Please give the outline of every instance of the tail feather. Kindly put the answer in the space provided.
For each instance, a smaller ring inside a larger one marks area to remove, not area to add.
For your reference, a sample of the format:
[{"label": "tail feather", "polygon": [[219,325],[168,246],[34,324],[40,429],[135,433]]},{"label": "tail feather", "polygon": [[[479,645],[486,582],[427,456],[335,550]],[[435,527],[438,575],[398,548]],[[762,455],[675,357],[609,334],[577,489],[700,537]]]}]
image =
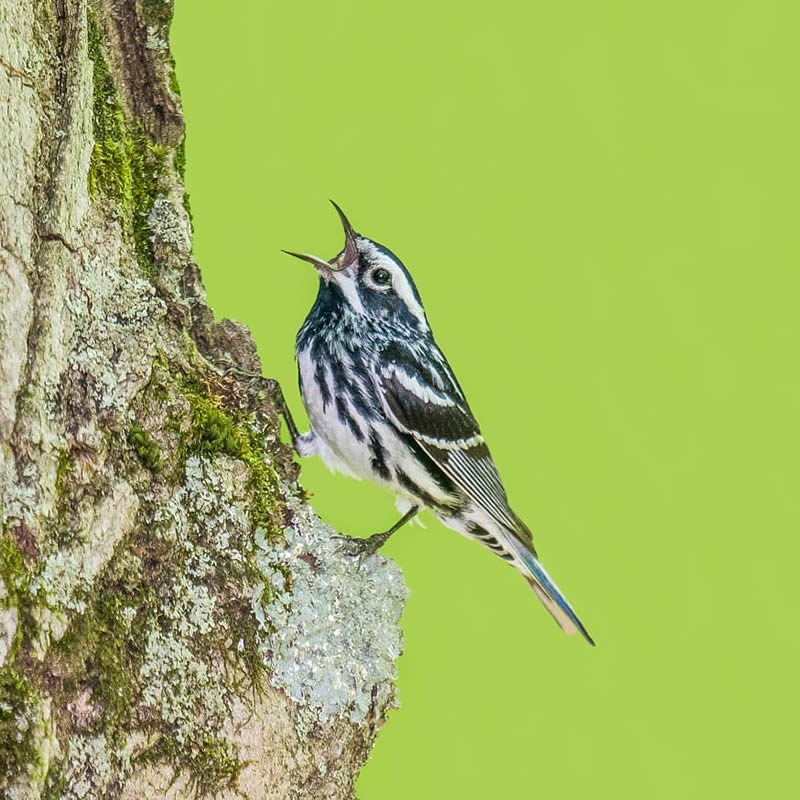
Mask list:
[{"label": "tail feather", "polygon": [[512,549],[515,560],[539,599],[565,633],[572,635],[579,632],[590,645],[595,646],[594,641],[563,594],[533,553],[520,541],[514,537],[509,537],[514,540]]}]

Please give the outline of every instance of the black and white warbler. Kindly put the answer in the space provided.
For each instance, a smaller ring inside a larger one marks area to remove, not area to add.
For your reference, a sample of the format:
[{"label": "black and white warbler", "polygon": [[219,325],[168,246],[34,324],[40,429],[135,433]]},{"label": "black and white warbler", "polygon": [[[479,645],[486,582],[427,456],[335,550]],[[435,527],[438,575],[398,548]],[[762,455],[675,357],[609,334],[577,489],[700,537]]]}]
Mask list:
[{"label": "black and white warbler", "polygon": [[340,208],[334,203],[345,231],[345,248],[330,262],[308,254],[288,253],[313,264],[320,277],[316,300],[297,336],[296,345],[301,395],[312,427],[308,433],[299,434],[285,403],[281,403],[294,446],[300,456],[320,455],[329,467],[352,476],[367,479],[392,491],[403,517],[388,530],[365,539],[347,538],[343,550],[359,557],[371,554],[424,507],[430,509],[443,524],[477,541],[518,569],[565,633],[580,632],[590,644],[594,643],[568,602],[537,559],[530,530],[509,506],[503,483],[457,379],[433,337],[417,288],[403,263],[385,247],[355,232]]}]

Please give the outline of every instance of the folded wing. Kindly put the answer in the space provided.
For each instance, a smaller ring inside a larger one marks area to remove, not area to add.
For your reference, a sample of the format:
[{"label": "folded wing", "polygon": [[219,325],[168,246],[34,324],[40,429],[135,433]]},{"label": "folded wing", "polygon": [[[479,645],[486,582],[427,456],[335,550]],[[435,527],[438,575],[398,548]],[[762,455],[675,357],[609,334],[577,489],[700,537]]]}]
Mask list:
[{"label": "folded wing", "polygon": [[590,644],[594,642],[566,598],[541,565],[534,550],[531,532],[509,506],[504,487],[476,421],[457,382],[444,357],[432,343],[415,348],[410,344],[393,342],[383,350],[375,368],[376,387],[388,417],[399,429],[412,436],[433,466],[437,467],[477,506],[485,511],[500,526],[495,532],[504,549],[522,572],[545,607],[568,635],[579,631]]},{"label": "folded wing", "polygon": [[532,537],[528,529],[510,508],[504,487],[479,428],[460,387],[441,352],[428,344],[422,352],[408,345],[392,341],[381,354],[376,371],[378,390],[388,416],[398,428],[411,435],[434,464],[478,506],[532,549]]}]

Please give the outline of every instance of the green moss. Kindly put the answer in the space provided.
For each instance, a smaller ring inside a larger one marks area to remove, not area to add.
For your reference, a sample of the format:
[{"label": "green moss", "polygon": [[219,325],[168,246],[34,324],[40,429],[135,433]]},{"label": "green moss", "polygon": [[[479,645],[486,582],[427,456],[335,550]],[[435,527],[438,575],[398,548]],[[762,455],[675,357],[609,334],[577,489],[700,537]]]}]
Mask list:
[{"label": "green moss", "polygon": [[276,524],[279,531],[283,528],[273,517],[279,492],[273,470],[267,467],[264,456],[264,439],[252,429],[248,427],[245,431],[246,446],[242,454],[242,460],[248,465],[250,472],[248,487],[252,493],[253,500],[250,511],[250,517],[255,526],[263,527],[268,534],[275,534]]},{"label": "green moss", "polygon": [[139,755],[137,760],[142,763],[157,764],[166,762],[174,765],[176,772],[184,771],[189,774],[190,790],[197,798],[219,795],[225,789],[236,787],[242,769],[250,762],[241,760],[230,743],[213,736],[206,736],[183,747],[177,746],[173,739],[167,738],[162,739]]},{"label": "green moss", "polygon": [[172,92],[179,97],[181,94],[179,82],[177,77],[176,66],[174,58],[170,58],[170,62],[171,70],[169,81],[169,87]]},{"label": "green moss", "polygon": [[173,15],[173,0],[140,0],[145,20],[152,25],[164,28],[168,31]]},{"label": "green moss", "polygon": [[14,598],[22,583],[27,583],[29,573],[25,565],[23,554],[8,532],[4,531],[0,537],[0,575],[3,579],[10,595]]},{"label": "green moss", "polygon": [[182,181],[185,179],[185,166],[186,162],[185,145],[186,140],[184,135],[184,137],[178,145],[175,151],[175,167]]},{"label": "green moss", "polygon": [[188,216],[193,231],[193,223],[190,199],[189,193],[185,190],[185,176],[186,156],[185,149],[186,139],[185,135],[175,150],[175,167],[181,180],[184,184],[183,198],[182,202]]},{"label": "green moss", "polygon": [[209,400],[195,396],[193,407],[193,431],[194,441],[192,450],[200,454],[208,456],[220,453],[236,458],[241,458],[244,446],[240,431],[234,423],[231,417],[223,412]]},{"label": "green moss", "polygon": [[57,468],[55,487],[57,497],[60,497],[63,492],[66,479],[69,475],[73,467],[73,460],[67,448],[61,448],[58,453]]},{"label": "green moss", "polygon": [[67,777],[63,771],[63,761],[55,761],[50,764],[45,780],[41,800],[60,800],[63,796],[64,791],[67,787]]},{"label": "green moss", "polygon": [[155,356],[153,360],[153,367],[163,370],[168,371],[170,366],[169,359],[166,352],[162,348],[157,348]]},{"label": "green moss", "polygon": [[153,268],[153,257],[147,221],[158,191],[158,178],[164,170],[167,149],[151,140],[139,123],[131,123],[127,120],[105,56],[102,29],[90,9],[88,13],[88,52],[93,64],[94,97],[93,106],[93,131],[95,142],[91,156],[88,177],[89,192],[94,197],[100,192],[119,205],[124,226],[133,240],[138,262],[149,275]]},{"label": "green moss", "polygon": [[55,503],[56,541],[61,543],[70,530],[69,520],[71,509],[73,487],[68,479],[75,466],[75,459],[68,448],[63,447],[58,450],[56,471],[55,492]]},{"label": "green moss", "polygon": [[25,564],[23,554],[8,532],[4,532],[0,537],[0,574],[9,596],[9,606],[13,605],[17,607],[18,616],[16,632],[4,667],[9,668],[13,666],[23,640],[23,632],[29,639],[35,629],[30,613],[27,589],[30,578],[30,574]]},{"label": "green moss", "polygon": [[[0,671],[0,785],[14,777],[39,761],[35,740],[35,725],[31,723],[31,714],[37,702],[37,694],[24,678],[7,664]],[[23,719],[29,721],[27,726],[19,724]]]},{"label": "green moss", "polygon": [[247,762],[240,760],[232,745],[220,739],[210,737],[203,740],[196,752],[191,754],[185,761],[185,765],[188,769],[192,777],[192,787],[197,797],[214,796],[228,788],[235,788],[238,782],[241,771]]},{"label": "green moss", "polygon": [[104,729],[108,738],[113,740],[118,728],[127,722],[138,691],[136,682],[143,659],[147,625],[159,612],[159,603],[151,576],[145,575],[138,562],[116,560],[102,578],[102,589],[93,594],[84,614],[75,617],[61,640],[52,646],[52,657],[60,663],[64,673],[73,676],[74,685],[61,686],[66,695],[79,694],[81,686],[91,685],[94,699],[100,701],[105,721]]},{"label": "green moss", "polygon": [[192,213],[189,193],[184,189],[183,198],[183,206],[186,211],[189,218],[190,226],[193,234],[194,233],[194,229]]},{"label": "green moss", "polygon": [[146,431],[137,425],[133,425],[128,432],[127,439],[128,444],[132,447],[143,465],[152,472],[157,474],[163,469],[163,465],[159,447],[149,436]]},{"label": "green moss", "polygon": [[263,433],[258,433],[253,415],[236,410],[224,409],[221,397],[214,395],[209,386],[179,374],[178,384],[192,409],[192,428],[184,444],[185,455],[196,454],[210,456],[219,453],[241,460],[248,466],[250,475],[247,486],[248,492],[252,498],[250,517],[254,529],[261,526],[270,538],[279,537],[282,527],[275,518],[276,509],[280,502],[280,495],[274,471],[266,463],[266,444]]}]

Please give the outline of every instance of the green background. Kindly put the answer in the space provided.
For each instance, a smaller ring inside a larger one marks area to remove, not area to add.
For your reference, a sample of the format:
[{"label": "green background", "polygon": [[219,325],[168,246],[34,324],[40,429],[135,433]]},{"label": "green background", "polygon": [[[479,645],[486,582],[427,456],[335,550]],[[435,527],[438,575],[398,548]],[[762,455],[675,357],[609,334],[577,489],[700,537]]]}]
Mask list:
[{"label": "green background", "polygon": [[[790,797],[797,791],[798,719],[797,571],[800,564],[798,318],[800,281],[797,3],[728,2],[398,3],[228,3],[178,0],[172,38],[188,123],[187,176],[196,230],[195,250],[214,310],[251,326],[267,373],[281,380],[296,416],[306,424],[296,386],[292,341],[317,292],[314,270],[279,253],[285,247],[332,257],[342,246],[340,226],[326,198],[338,200],[358,229],[398,252],[417,280],[432,326],[470,398],[517,510],[533,529],[541,555],[599,643],[596,649],[561,634],[520,577],[498,559],[427,517],[426,529],[408,528],[385,549],[402,566],[411,594],[404,617],[405,652],[399,662],[400,711],[393,712],[357,785],[362,800],[538,796],[567,798]],[[311,459],[301,475],[321,515],[341,530],[365,534],[384,529],[396,516],[391,498],[369,485],[336,476]]]}]

